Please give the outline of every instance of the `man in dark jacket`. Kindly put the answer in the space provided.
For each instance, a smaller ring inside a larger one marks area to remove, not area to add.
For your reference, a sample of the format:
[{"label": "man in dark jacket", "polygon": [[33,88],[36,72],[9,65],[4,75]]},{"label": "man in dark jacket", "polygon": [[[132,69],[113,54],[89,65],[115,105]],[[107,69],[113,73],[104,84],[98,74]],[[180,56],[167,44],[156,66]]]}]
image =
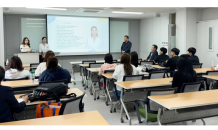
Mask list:
[{"label": "man in dark jacket", "polygon": [[158,55],[157,49],[158,49],[157,45],[152,45],[151,51],[148,57],[147,56],[147,61],[151,61],[155,60]]},{"label": "man in dark jacket", "polygon": [[191,60],[192,64],[199,64],[200,62],[199,63],[199,58],[195,55],[196,51],[197,50],[193,47],[191,47],[186,51],[188,51],[188,55],[190,55],[189,59]]},{"label": "man in dark jacket", "polygon": [[166,55],[167,51],[167,49],[163,47],[161,48],[160,49],[159,54],[161,54],[157,56],[155,60],[155,62],[159,64],[159,63],[164,62],[170,58],[168,57],[170,56]]},{"label": "man in dark jacket", "polygon": [[[16,120],[13,115],[13,113],[19,113],[23,111],[26,106],[26,104],[28,101],[28,96],[23,97],[23,101],[19,103],[18,104],[18,100],[15,97],[13,91],[14,90],[10,87],[3,86],[0,84],[0,123],[5,122],[15,121]],[[5,75],[5,71],[3,67],[0,66],[0,83],[4,79]]]},{"label": "man in dark jacket", "polygon": [[125,35],[124,37],[124,41],[121,47],[121,56],[123,53],[127,53],[130,54],[131,49],[132,45],[132,44],[129,40],[129,36]]},{"label": "man in dark jacket", "polygon": [[52,56],[50,56],[47,61],[47,68],[40,76],[38,80],[39,82],[42,81],[54,81],[63,80],[67,80],[68,83],[72,82],[71,81],[71,76],[68,70],[62,68],[58,66],[58,59],[56,57]]}]

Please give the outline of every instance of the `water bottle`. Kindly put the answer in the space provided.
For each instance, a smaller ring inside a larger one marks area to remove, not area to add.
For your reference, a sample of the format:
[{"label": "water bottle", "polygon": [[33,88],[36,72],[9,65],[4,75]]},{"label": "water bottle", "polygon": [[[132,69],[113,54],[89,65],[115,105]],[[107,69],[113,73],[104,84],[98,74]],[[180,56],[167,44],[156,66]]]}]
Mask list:
[{"label": "water bottle", "polygon": [[8,64],[8,60],[7,58],[6,65],[7,67]]},{"label": "water bottle", "polygon": [[30,71],[30,77],[31,83],[34,83],[35,79],[35,71]]}]

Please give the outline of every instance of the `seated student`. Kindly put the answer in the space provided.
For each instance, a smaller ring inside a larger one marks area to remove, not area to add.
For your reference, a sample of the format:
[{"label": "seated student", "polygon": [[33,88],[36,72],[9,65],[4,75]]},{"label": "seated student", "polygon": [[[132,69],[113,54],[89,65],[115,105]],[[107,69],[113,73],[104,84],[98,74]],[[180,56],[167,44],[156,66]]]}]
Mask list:
[{"label": "seated student", "polygon": [[5,79],[19,79],[23,78],[28,77],[30,76],[30,72],[28,70],[24,70],[22,62],[20,58],[16,56],[13,56],[10,60],[5,70],[6,70],[5,77]]},{"label": "seated student", "polygon": [[136,67],[138,67],[138,56],[137,52],[133,51],[132,53],[131,51],[131,64],[135,66]]},{"label": "seated student", "polygon": [[158,46],[156,45],[152,45],[151,51],[148,57],[147,56],[147,61],[150,61],[155,60],[158,55],[157,48],[158,50]]},{"label": "seated student", "polygon": [[[120,65],[118,65],[115,69],[114,73],[113,74],[113,78],[118,80],[116,81],[119,82],[123,81],[123,76],[128,75],[136,75],[137,73],[136,67],[135,66],[131,64],[131,58],[129,54],[125,53],[123,54],[122,54],[121,58]],[[117,100],[121,99],[120,98],[121,90],[122,88],[120,86],[116,86],[117,90],[117,94],[116,96],[116,92],[114,88],[112,91]],[[117,96],[118,94],[118,98]]]},{"label": "seated student", "polygon": [[113,64],[113,56],[109,53],[107,53],[104,58],[105,62],[101,67],[98,74],[99,76],[103,74],[105,70],[115,70],[115,69],[117,65],[118,64]]},{"label": "seated student", "polygon": [[[46,70],[46,64],[48,57],[53,56],[55,56],[54,52],[49,50],[49,51],[46,52],[45,57],[42,63],[40,63],[35,71],[35,76],[39,76],[43,73],[42,72]],[[58,63],[58,64],[60,67],[62,66]]]},{"label": "seated student", "polygon": [[178,71],[175,72],[173,76],[172,88],[173,87],[177,87],[178,89],[177,88],[177,93],[179,93],[181,89],[181,87],[183,84],[184,83],[196,82],[197,80],[197,76],[195,70],[194,70],[191,62],[187,56],[183,55],[181,55],[178,60]]},{"label": "seated student", "polygon": [[199,64],[200,62],[199,63],[199,58],[195,55],[196,51],[197,50],[193,47],[191,47],[186,51],[188,51],[188,55],[190,55],[189,59],[191,60],[192,64]]},{"label": "seated student", "polygon": [[170,56],[166,55],[167,51],[167,49],[163,47],[161,48],[160,49],[159,54],[161,54],[157,56],[155,60],[155,62],[159,64],[159,63],[164,62],[170,58],[168,57]]},{"label": "seated student", "polygon": [[64,69],[59,66],[58,65],[58,59],[56,57],[52,56],[50,56],[47,60],[46,65],[47,69],[43,72],[42,73],[39,78],[38,80],[39,82],[42,81],[55,81],[62,80],[66,79],[69,84],[71,81],[71,76],[68,70]]},{"label": "seated student", "polygon": [[19,113],[23,111],[26,106],[26,104],[28,101],[28,96],[23,97],[23,101],[19,103],[18,102],[14,95],[13,90],[11,87],[3,86],[1,84],[5,76],[5,72],[4,68],[0,66],[0,123],[5,122],[15,121],[13,114],[14,113]]},{"label": "seated student", "polygon": [[170,75],[172,78],[173,74],[173,70],[174,72],[177,67],[177,61],[179,57],[178,57],[180,50],[176,48],[174,48],[171,50],[171,54],[172,58],[171,58],[164,63],[163,65],[166,67],[170,67],[171,74]]}]

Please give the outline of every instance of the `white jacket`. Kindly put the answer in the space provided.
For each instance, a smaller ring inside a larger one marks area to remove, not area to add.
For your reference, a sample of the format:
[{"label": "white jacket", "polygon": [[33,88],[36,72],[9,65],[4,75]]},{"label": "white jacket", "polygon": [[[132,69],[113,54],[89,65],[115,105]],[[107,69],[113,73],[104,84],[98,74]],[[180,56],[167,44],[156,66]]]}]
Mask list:
[{"label": "white jacket", "polygon": [[26,52],[32,49],[27,45],[22,45],[24,44],[20,45],[20,48],[21,52]]},{"label": "white jacket", "polygon": [[[123,80],[123,76],[125,76],[124,66],[125,65],[122,64],[118,65],[115,69],[115,70],[113,74],[113,78],[118,80],[116,81],[118,82],[122,82]],[[134,65],[132,65],[133,69],[133,71],[132,75],[137,75],[137,71]],[[121,87],[117,85],[117,90],[120,91],[121,91],[122,87]]]},{"label": "white jacket", "polygon": [[[41,62],[43,63],[40,63],[35,71],[35,76],[40,76],[44,70],[45,71],[47,69],[46,66],[46,62]],[[60,67],[62,66],[58,63],[58,64]]]},{"label": "white jacket", "polygon": [[30,72],[27,70],[19,71],[16,69],[12,69],[12,68],[8,70],[5,72],[5,79],[19,79],[23,78],[28,77],[30,76]]}]

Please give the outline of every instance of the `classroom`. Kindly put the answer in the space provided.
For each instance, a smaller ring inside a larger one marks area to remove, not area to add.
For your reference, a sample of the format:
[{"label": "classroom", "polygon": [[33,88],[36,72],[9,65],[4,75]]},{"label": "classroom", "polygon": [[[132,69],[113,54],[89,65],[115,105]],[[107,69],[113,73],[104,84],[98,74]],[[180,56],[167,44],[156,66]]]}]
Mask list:
[{"label": "classroom", "polygon": [[83,126],[120,126],[131,127],[140,126],[144,128],[150,126],[154,127],[163,126],[213,126],[218,124],[218,44],[218,7],[200,7],[188,6],[158,7],[152,6],[140,7],[128,6],[133,3],[123,4],[111,5],[107,7],[103,5],[81,6],[82,2],[73,8],[66,4],[59,4],[56,0],[50,6],[46,1],[44,6],[50,7],[31,6],[31,3],[21,5],[20,7],[3,5],[0,10],[0,128],[4,126],[46,125]]}]

